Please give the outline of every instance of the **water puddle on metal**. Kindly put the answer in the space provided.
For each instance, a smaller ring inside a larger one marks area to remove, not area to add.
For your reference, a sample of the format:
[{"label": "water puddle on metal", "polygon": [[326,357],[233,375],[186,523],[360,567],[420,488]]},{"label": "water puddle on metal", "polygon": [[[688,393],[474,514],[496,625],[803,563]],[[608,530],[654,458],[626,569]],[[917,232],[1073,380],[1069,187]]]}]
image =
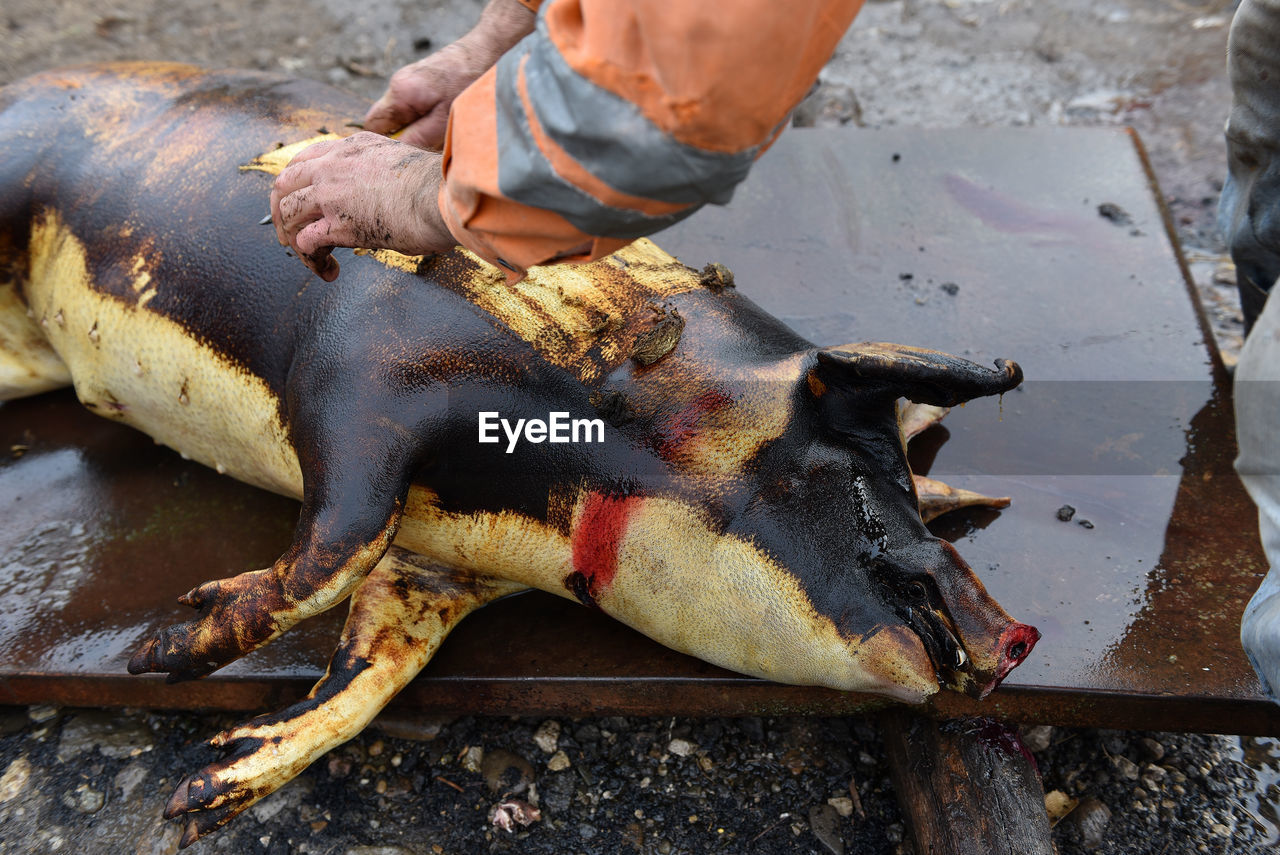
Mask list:
[{"label": "water puddle on metal", "polygon": [[1250,790],[1243,792],[1243,806],[1262,836],[1262,842],[1267,845],[1280,844],[1280,737],[1237,737],[1230,756],[1252,769],[1255,777]]}]

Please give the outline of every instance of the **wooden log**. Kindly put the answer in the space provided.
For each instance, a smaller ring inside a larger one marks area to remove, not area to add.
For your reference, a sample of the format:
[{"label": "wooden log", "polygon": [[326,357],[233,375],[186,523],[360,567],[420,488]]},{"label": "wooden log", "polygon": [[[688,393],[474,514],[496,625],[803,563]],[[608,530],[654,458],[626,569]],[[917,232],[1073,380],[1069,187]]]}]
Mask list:
[{"label": "wooden log", "polygon": [[1020,740],[1016,728],[987,718],[938,722],[897,710],[882,716],[881,725],[891,776],[916,855],[1054,855],[1042,785],[1032,757]]}]

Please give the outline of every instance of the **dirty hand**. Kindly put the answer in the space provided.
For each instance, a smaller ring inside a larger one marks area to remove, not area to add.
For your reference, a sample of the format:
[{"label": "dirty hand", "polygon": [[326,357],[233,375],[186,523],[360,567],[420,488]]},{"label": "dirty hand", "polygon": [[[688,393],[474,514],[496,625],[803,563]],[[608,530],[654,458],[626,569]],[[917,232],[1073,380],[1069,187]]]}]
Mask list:
[{"label": "dirty hand", "polygon": [[339,263],[330,255],[333,247],[386,248],[409,254],[427,254],[449,250],[457,244],[440,216],[437,199],[441,180],[441,156],[373,133],[364,132],[343,139],[323,141],[301,151],[277,177],[270,196],[271,212],[280,244],[291,246],[305,264],[327,282],[338,277]]},{"label": "dirty hand", "polygon": [[464,36],[431,56],[403,67],[392,76],[387,90],[369,110],[363,121],[366,130],[387,134],[403,130],[398,139],[414,146],[439,149],[443,144],[450,105],[459,94],[493,65],[505,52],[533,29],[535,14],[515,0],[492,0],[482,12],[479,23]]}]

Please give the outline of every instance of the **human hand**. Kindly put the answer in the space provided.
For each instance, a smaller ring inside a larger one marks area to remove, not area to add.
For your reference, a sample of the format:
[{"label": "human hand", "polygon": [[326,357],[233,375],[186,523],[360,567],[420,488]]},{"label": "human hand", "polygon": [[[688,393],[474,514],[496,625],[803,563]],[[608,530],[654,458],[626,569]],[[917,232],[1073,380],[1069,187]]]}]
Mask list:
[{"label": "human hand", "polygon": [[532,30],[535,20],[534,14],[516,0],[491,0],[482,13],[479,23],[467,34],[431,56],[402,67],[390,79],[388,89],[368,111],[363,121],[366,130],[387,134],[402,131],[398,139],[417,147],[439,149],[443,144],[450,105],[459,94],[493,65],[507,50]]},{"label": "human hand", "polygon": [[387,248],[411,255],[447,251],[457,244],[440,215],[437,199],[441,180],[441,156],[374,133],[362,132],[346,138],[319,142],[301,151],[277,176],[270,197],[271,214],[280,244],[291,246],[305,265],[329,283],[338,277],[339,265],[330,252],[333,247]]}]

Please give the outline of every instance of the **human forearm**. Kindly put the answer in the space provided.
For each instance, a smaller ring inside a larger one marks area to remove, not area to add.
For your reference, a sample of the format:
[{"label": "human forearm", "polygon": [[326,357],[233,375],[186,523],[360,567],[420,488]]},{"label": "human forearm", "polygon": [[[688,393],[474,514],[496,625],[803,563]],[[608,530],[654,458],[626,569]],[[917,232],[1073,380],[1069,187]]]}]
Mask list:
[{"label": "human forearm", "polygon": [[447,223],[463,245],[518,274],[527,266],[561,260],[586,260],[667,226],[707,203],[725,204],[758,155],[784,126],[787,114],[806,93],[858,7],[858,0],[804,0],[791,4],[745,0],[731,11],[713,3],[682,5],[649,0],[548,0],[535,30],[455,101],[445,161],[445,188],[440,201]]},{"label": "human forearm", "polygon": [[478,23],[458,41],[464,41],[487,59],[486,70],[504,53],[532,31],[536,20],[536,12],[519,0],[491,0],[482,11]]},{"label": "human forearm", "polygon": [[455,98],[485,72],[508,50],[534,28],[536,14],[518,0],[491,0],[482,12],[478,23],[466,35],[431,55],[401,68],[390,79],[387,90],[363,117],[367,130],[385,134],[400,132],[400,140],[415,146],[438,149],[442,145],[449,112]]}]

